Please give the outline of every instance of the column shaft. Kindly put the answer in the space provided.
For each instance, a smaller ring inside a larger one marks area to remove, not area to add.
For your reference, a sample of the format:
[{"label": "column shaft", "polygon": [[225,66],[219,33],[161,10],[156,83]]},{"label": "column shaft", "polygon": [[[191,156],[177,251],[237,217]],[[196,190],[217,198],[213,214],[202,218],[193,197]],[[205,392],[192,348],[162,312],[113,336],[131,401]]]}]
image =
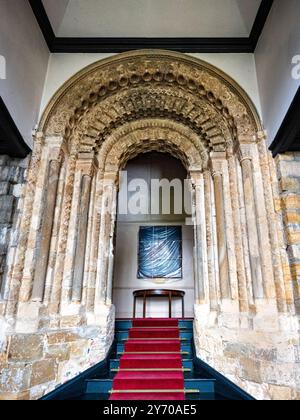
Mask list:
[{"label": "column shaft", "polygon": [[48,184],[45,191],[44,208],[42,219],[40,234],[40,239],[36,259],[36,265],[33,283],[33,287],[31,300],[40,302],[43,300],[45,284],[46,279],[49,256],[54,216],[60,169],[60,161],[53,160],[49,163],[48,174]]},{"label": "column shaft", "polygon": [[54,314],[59,312],[60,305],[61,301],[61,296],[63,273],[65,257],[65,253],[67,245],[67,241],[68,231],[71,209],[71,205],[73,194],[73,188],[75,173],[76,163],[76,159],[75,154],[69,157],[67,165],[67,171],[66,178],[63,201],[62,206],[62,212],[60,228],[58,242],[57,251],[57,255],[55,263],[53,279],[53,284],[51,294],[50,312]]},{"label": "column shaft", "polygon": [[212,207],[211,194],[211,176],[209,171],[205,171],[204,176],[205,203],[206,232],[207,252],[207,260],[208,276],[210,304],[211,310],[217,310],[218,306],[218,302],[216,286],[216,281],[214,265],[214,247],[213,242],[212,219],[212,212],[211,205]]},{"label": "column shaft", "polygon": [[244,188],[244,194],[246,214],[248,234],[249,249],[250,257],[251,271],[253,286],[253,291],[255,299],[263,298],[264,296],[263,281],[262,276],[258,236],[256,220],[255,201],[253,180],[252,169],[252,163],[250,158],[244,158],[241,162],[243,180]]},{"label": "column shaft", "polygon": [[106,302],[107,283],[109,247],[110,243],[111,228],[112,218],[113,216],[114,200],[116,200],[116,187],[113,180],[109,179],[108,181],[104,179],[103,190],[100,233],[99,238],[97,273],[96,284],[95,303],[95,307],[98,304],[105,304]]},{"label": "column shaft", "polygon": [[217,237],[218,243],[218,253],[219,269],[220,283],[221,299],[230,299],[231,297],[229,274],[228,255],[227,250],[226,227],[225,215],[223,187],[222,174],[216,172],[213,174],[214,184],[214,189],[216,212]]},{"label": "column shaft", "polygon": [[237,180],[236,161],[236,157],[232,155],[228,160],[229,170],[230,184],[231,198],[233,214],[234,233],[235,239],[236,262],[237,264],[238,288],[240,311],[243,312],[248,312],[249,308],[248,299],[247,283],[245,267],[244,263],[243,246],[241,227],[241,222],[239,200],[239,196]]},{"label": "column shaft", "polygon": [[30,163],[26,192],[23,209],[22,219],[20,227],[20,235],[18,241],[18,245],[12,272],[8,277],[9,289],[8,300],[6,308],[6,315],[10,317],[15,316],[17,309],[17,303],[19,299],[20,288],[24,266],[25,257],[27,248],[27,244],[30,230],[30,226],[36,185],[38,178],[40,164],[41,162],[42,150],[44,143],[44,136],[39,132],[34,140],[34,147]]},{"label": "column shaft", "polygon": [[91,184],[91,177],[85,174],[82,178],[81,187],[80,204],[79,208],[78,225],[75,252],[75,258],[72,288],[72,301],[81,302],[82,293],[83,279],[85,262],[86,248],[87,233],[88,221],[88,215],[90,198]]}]

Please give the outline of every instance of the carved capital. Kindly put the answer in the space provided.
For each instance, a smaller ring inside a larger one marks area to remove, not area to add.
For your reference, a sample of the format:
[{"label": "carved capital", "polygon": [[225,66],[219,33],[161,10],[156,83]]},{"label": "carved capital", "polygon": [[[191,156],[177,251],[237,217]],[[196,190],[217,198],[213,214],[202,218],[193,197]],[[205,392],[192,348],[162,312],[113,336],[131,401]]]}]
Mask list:
[{"label": "carved capital", "polygon": [[91,177],[92,177],[97,170],[98,166],[98,162],[96,158],[94,153],[82,153],[78,155],[77,165],[77,170],[80,170],[82,173],[82,175],[87,175]]},{"label": "carved capital", "polygon": [[190,170],[190,175],[192,187],[195,189],[195,188],[199,187],[203,178],[203,172],[199,170],[192,170],[191,172]]},{"label": "carved capital", "polygon": [[237,151],[237,155],[239,160],[241,164],[245,161],[252,161],[252,158],[251,145],[247,144],[241,144]]}]

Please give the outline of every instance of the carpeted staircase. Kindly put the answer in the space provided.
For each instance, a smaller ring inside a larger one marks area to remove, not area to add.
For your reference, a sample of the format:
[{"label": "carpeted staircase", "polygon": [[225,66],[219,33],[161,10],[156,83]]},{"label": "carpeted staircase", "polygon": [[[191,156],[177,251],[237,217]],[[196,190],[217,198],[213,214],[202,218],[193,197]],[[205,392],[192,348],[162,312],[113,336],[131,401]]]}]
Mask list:
[{"label": "carpeted staircase", "polygon": [[184,371],[182,361],[181,343],[179,325],[179,321],[175,319],[140,319],[138,320],[133,320],[132,327],[129,331],[129,336],[124,347],[124,353],[121,357],[119,370],[113,381],[113,388],[111,392],[110,400],[185,400],[184,381]]},{"label": "carpeted staircase", "polygon": [[226,379],[226,378],[196,357],[193,341],[193,319],[143,319],[129,320],[116,320],[115,341],[110,352],[105,360],[87,370],[42,398],[44,400],[136,400],[170,400],[253,400],[253,398]]}]

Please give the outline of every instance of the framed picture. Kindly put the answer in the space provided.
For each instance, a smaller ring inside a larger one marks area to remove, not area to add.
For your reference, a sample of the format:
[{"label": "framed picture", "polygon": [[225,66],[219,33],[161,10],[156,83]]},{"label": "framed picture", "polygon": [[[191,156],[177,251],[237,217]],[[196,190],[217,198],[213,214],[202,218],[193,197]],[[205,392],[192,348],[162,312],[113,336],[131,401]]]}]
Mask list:
[{"label": "framed picture", "polygon": [[168,279],[182,279],[182,226],[154,226],[150,227],[146,227],[140,227],[139,236],[138,269],[138,279],[155,279],[159,278]]}]

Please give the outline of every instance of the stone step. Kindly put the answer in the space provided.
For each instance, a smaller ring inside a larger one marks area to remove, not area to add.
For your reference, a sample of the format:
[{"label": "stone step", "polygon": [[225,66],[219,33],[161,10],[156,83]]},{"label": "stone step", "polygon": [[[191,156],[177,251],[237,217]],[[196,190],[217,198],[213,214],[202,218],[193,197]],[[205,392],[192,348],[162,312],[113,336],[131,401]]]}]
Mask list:
[{"label": "stone step", "polygon": [[[192,399],[215,400],[215,380],[209,379],[185,379],[184,386],[185,386],[186,396],[187,399]],[[113,379],[91,379],[86,381],[85,393],[86,395],[101,394],[107,394],[108,397],[113,387]]]},{"label": "stone step", "polygon": [[[132,320],[116,320],[115,327],[116,331],[128,331],[131,327],[132,329]],[[183,330],[192,331],[193,331],[193,320],[179,320],[179,328]]]},{"label": "stone step", "polygon": [[[121,341],[126,340],[129,338],[129,332],[127,331],[117,331],[115,336],[117,341]],[[193,339],[193,335],[192,331],[182,330],[180,332],[180,338],[182,339],[191,341]]]}]

